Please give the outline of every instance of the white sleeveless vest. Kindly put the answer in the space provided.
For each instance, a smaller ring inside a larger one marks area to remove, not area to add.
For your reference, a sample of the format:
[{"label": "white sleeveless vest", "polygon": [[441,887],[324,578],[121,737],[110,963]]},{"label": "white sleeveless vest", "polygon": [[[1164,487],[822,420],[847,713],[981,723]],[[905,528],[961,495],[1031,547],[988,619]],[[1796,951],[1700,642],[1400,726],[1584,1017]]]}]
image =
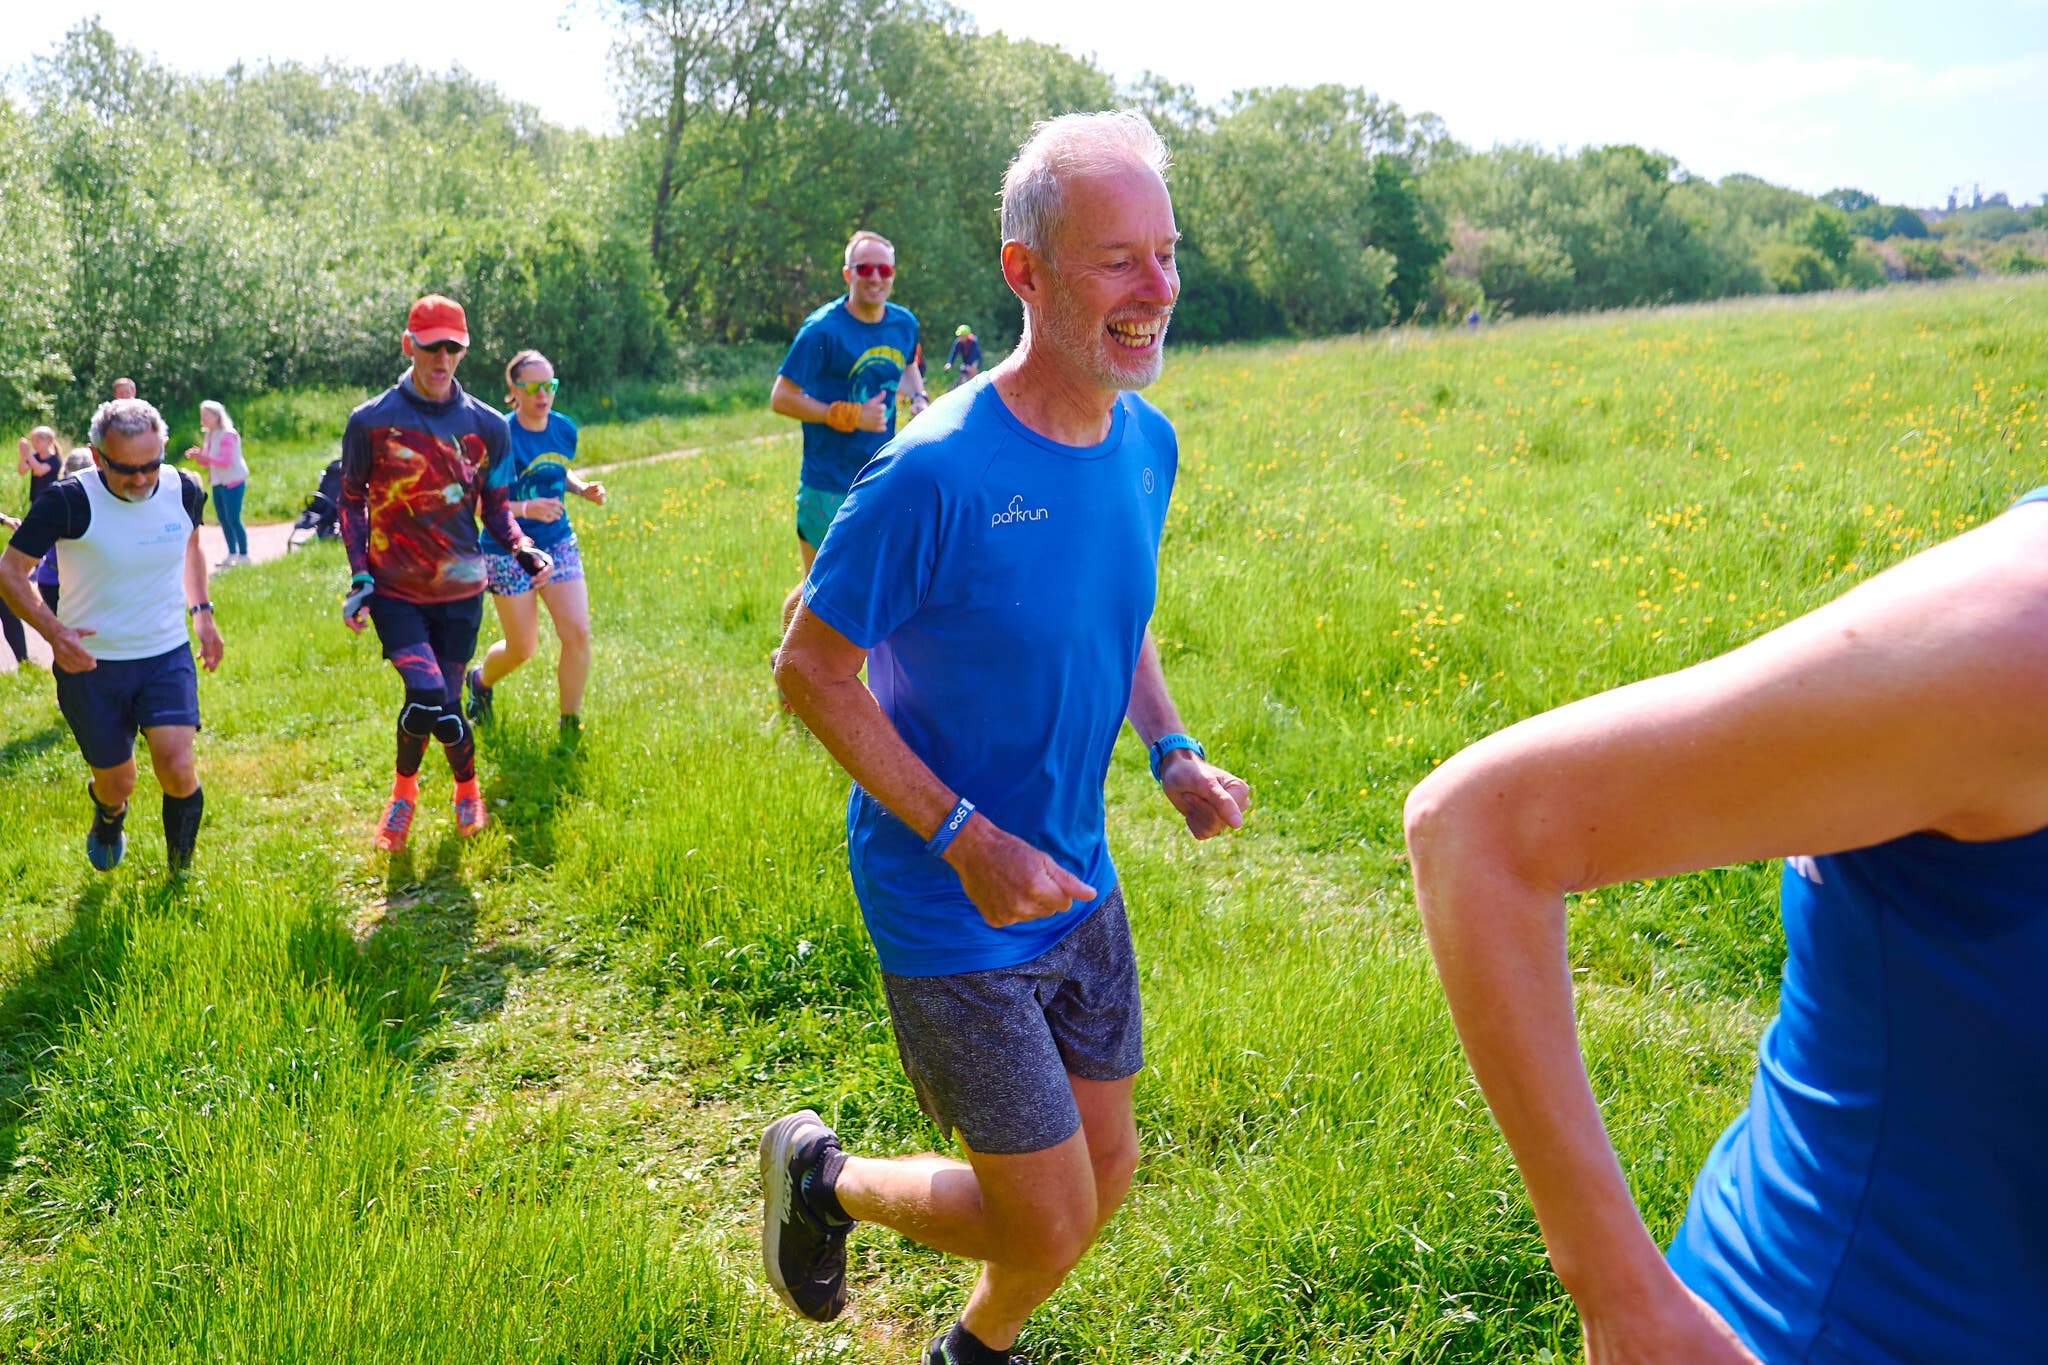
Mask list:
[{"label": "white sleeveless vest", "polygon": [[187,544],[194,526],[184,507],[180,473],[167,464],[160,469],[156,490],[143,502],[127,502],[106,489],[99,469],[83,470],[76,476],[91,504],[88,530],[80,537],[56,541],[61,589],[58,617],[67,628],[94,631],[81,642],[94,659],[114,661],[151,658],[188,644],[182,575]]}]

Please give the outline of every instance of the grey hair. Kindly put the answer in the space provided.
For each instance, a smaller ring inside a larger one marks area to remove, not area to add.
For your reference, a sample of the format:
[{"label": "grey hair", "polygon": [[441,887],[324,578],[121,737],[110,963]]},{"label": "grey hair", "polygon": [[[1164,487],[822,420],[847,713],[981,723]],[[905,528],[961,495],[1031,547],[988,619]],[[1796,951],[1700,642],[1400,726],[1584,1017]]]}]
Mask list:
[{"label": "grey hair", "polygon": [[1137,110],[1066,114],[1037,123],[1006,172],[1002,188],[1001,229],[1004,241],[1016,241],[1036,251],[1045,251],[1060,221],[1063,205],[1062,184],[1070,179],[1102,174],[1135,164],[1148,167],[1165,180],[1172,162],[1168,148],[1148,119]]},{"label": "grey hair", "polygon": [[145,400],[132,398],[111,400],[100,405],[92,417],[89,429],[89,441],[94,448],[102,448],[105,437],[109,431],[131,437],[154,432],[160,444],[167,443],[169,438],[168,426],[156,408]]}]

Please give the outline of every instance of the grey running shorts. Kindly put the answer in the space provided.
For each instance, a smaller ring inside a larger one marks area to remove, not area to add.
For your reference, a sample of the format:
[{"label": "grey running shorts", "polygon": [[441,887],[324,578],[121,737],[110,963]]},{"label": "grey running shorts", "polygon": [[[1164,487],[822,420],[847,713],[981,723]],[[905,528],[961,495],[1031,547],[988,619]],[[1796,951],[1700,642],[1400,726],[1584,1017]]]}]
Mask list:
[{"label": "grey running shorts", "polygon": [[1133,1076],[1143,1067],[1140,1004],[1133,946],[1119,886],[1083,923],[1040,956],[1017,966],[941,976],[882,975],[902,1063],[925,1113],[949,1136],[955,1130],[973,1151],[994,1156],[1044,1151],[1072,1137],[1081,1122],[1068,1077],[1107,1082]]}]

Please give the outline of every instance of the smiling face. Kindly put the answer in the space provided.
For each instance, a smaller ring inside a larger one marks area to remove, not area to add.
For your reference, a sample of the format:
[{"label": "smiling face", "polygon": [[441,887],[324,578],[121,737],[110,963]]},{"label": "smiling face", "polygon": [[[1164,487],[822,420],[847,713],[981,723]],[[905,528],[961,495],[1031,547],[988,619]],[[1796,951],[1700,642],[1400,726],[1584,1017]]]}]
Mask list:
[{"label": "smiling face", "polygon": [[[865,317],[879,317],[893,290],[895,255],[892,247],[879,240],[863,239],[854,245],[849,262],[841,271],[848,288],[848,296],[855,312]],[[885,266],[893,273],[885,275],[880,268]],[[864,266],[869,271],[864,277],[860,272]]]},{"label": "smiling face", "polygon": [[1175,256],[1178,234],[1166,185],[1149,167],[1135,164],[1063,185],[1064,212],[1048,257],[1043,306],[1033,309],[1032,328],[1088,383],[1105,390],[1138,390],[1150,384],[1161,374],[1166,327],[1180,288]]}]

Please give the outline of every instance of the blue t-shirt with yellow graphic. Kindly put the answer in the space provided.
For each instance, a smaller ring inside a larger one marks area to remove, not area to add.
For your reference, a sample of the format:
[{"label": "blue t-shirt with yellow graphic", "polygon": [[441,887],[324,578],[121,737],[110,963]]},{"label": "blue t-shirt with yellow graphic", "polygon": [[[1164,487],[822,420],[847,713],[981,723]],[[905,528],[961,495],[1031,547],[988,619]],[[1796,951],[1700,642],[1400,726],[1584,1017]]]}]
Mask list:
[{"label": "blue t-shirt with yellow graphic", "polygon": [[881,321],[864,323],[849,312],[845,295],[813,312],[804,322],[778,371],[813,399],[826,403],[845,401],[863,403],[877,394],[884,395],[887,426],[884,431],[842,433],[821,422],[803,423],[804,445],[801,484],[832,493],[845,493],[864,466],[895,434],[896,392],[917,351],[919,331],[915,315],[894,303],[885,304]]},{"label": "blue t-shirt with yellow graphic", "polygon": [[[546,428],[539,432],[529,430],[511,413],[506,414],[510,435],[509,457],[513,468],[509,496],[514,502],[546,497],[564,501],[564,515],[554,522],[517,518],[519,527],[543,551],[570,539],[573,531],[566,511],[568,466],[575,458],[578,436],[576,425],[561,414],[550,412]],[[480,535],[485,553],[500,554],[510,553],[486,528]]]}]

